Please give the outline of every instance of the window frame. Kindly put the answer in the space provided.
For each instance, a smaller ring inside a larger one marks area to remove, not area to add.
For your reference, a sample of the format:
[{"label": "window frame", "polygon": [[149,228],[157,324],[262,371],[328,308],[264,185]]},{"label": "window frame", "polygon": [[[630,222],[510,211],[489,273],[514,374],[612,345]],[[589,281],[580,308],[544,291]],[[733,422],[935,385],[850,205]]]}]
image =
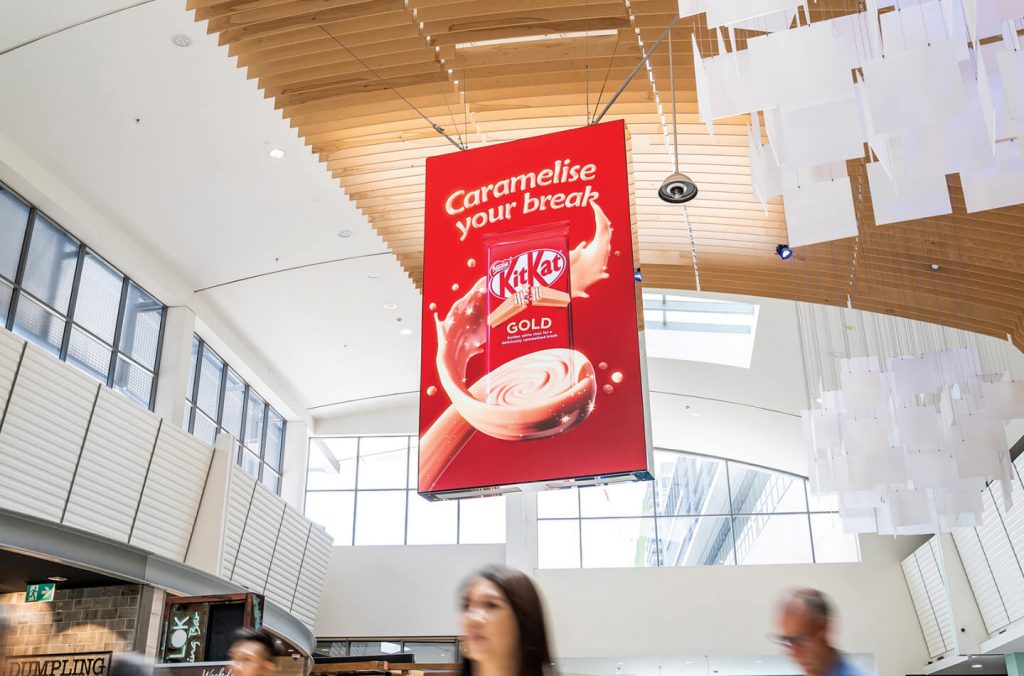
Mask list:
[{"label": "window frame", "polygon": [[[280,495],[283,482],[284,457],[288,420],[278,411],[233,368],[229,362],[221,357],[198,333],[193,333],[193,342],[199,343],[194,358],[190,355],[193,368],[192,381],[185,393],[187,420],[180,421],[186,432],[195,435],[195,423],[199,415],[212,420],[217,434],[227,433],[237,442],[235,464],[244,467],[243,460],[247,452],[258,457],[259,470],[254,479],[268,488],[272,488],[263,481],[267,470],[277,478],[276,494]],[[217,385],[216,419],[212,419],[198,404],[203,361],[207,351],[221,362],[219,381]],[[224,425],[226,390],[230,372],[243,384],[240,435],[236,435]],[[258,398],[263,404],[262,425],[258,449],[254,449],[245,443],[249,411],[250,396]],[[266,453],[267,433],[271,412],[281,420],[281,436],[277,468],[267,462]]]},{"label": "window frame", "polygon": [[[136,403],[140,402],[115,386],[118,360],[122,359],[151,376],[150,390],[146,408],[151,411],[155,407],[167,315],[167,306],[99,253],[61,226],[57,221],[5,184],[0,182],[0,188],[29,209],[14,279],[0,275],[5,286],[9,285],[12,289],[10,303],[3,328],[13,333],[23,296],[64,322],[60,341],[55,357],[68,364],[68,352],[73,331],[79,331],[88,338],[110,349],[106,378],[102,381],[81,369],[79,370]],[[75,245],[75,263],[67,311],[62,312],[24,287],[30,249],[37,222],[40,216]],[[85,260],[88,254],[121,275],[121,287],[113,338],[110,343],[85,326],[75,320]],[[143,364],[122,349],[121,341],[126,315],[127,297],[131,284],[154,300],[161,309],[153,367]]]}]

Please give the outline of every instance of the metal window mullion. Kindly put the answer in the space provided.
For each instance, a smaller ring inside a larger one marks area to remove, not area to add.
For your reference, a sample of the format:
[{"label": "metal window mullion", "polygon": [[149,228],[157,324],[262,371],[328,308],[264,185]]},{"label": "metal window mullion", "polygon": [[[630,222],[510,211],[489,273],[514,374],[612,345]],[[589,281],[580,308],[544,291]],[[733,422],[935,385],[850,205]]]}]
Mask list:
[{"label": "metal window mullion", "polygon": [[[149,411],[155,408],[156,395],[159,384],[159,370],[162,357],[162,350],[165,337],[167,310],[166,306],[162,304],[160,324],[154,361],[152,375],[152,381],[149,402]],[[134,360],[128,355],[124,356],[134,362]]]},{"label": "metal window mullion", "polygon": [[353,496],[352,533],[351,538],[352,542],[352,546],[355,546],[355,538],[357,526],[358,503],[359,491],[359,476],[361,461],[361,437],[356,437],[356,449],[355,478],[353,488]]},{"label": "metal window mullion", "polygon": [[215,413],[215,425],[219,433],[223,427],[223,417],[227,379],[229,367],[226,361],[222,361],[222,369],[218,391],[219,391],[217,409]]},{"label": "metal window mullion", "polygon": [[811,518],[811,514],[809,506],[809,497],[807,485],[807,481],[803,481],[803,485],[805,497],[805,504],[807,507],[807,515],[809,539],[811,548],[812,559],[812,563],[816,563],[816,553],[813,536],[814,536],[813,529],[813,524]]},{"label": "metal window mullion", "polygon": [[28,221],[27,222],[18,265],[16,270],[10,306],[5,329],[13,331],[14,321],[21,294],[21,290],[27,265],[31,241],[34,231],[35,222],[38,212],[36,208],[30,206]]},{"label": "metal window mullion", "polygon": [[736,535],[736,528],[731,485],[731,474],[728,461],[724,461],[723,465],[725,472],[726,478],[729,509],[729,524],[731,537],[733,545],[733,565],[739,565],[738,558]]},{"label": "metal window mullion", "polygon": [[235,464],[241,465],[245,446],[245,439],[247,435],[247,427],[248,423],[247,419],[250,388],[247,382],[243,381],[243,403],[241,417],[241,424],[240,437],[238,440],[238,449]]},{"label": "metal window mullion", "polygon": [[62,340],[59,350],[59,360],[66,361],[71,332],[79,293],[86,249],[85,244],[79,243],[78,252],[76,258],[76,266],[73,275],[72,288],[68,306],[65,316],[65,326],[63,331]]},{"label": "metal window mullion", "polygon": [[261,434],[259,454],[259,461],[258,478],[261,482],[266,464],[265,457],[267,430],[269,419],[269,414],[270,408],[269,404],[265,402],[264,404],[263,419]]},{"label": "metal window mullion", "polygon": [[408,546],[409,514],[410,505],[409,492],[409,475],[411,460],[410,461],[411,449],[410,437],[406,436],[406,457],[405,480],[406,487],[405,494],[405,514],[404,535],[403,544]]},{"label": "metal window mullion", "polygon": [[195,371],[193,377],[192,399],[188,429],[189,433],[194,434],[195,420],[198,408],[199,386],[203,356],[205,349],[205,342],[200,338],[196,354]]},{"label": "metal window mullion", "polygon": [[578,516],[579,514],[578,523],[578,531],[579,553],[580,569],[583,569],[583,541],[582,526],[583,520],[581,496],[579,487],[577,487]]},{"label": "metal window mullion", "polygon": [[123,277],[122,287],[120,296],[118,312],[117,324],[116,322],[107,381],[107,387],[113,387],[114,383],[114,377],[119,351],[120,340],[122,333],[123,322],[126,310],[129,282],[127,277]]}]

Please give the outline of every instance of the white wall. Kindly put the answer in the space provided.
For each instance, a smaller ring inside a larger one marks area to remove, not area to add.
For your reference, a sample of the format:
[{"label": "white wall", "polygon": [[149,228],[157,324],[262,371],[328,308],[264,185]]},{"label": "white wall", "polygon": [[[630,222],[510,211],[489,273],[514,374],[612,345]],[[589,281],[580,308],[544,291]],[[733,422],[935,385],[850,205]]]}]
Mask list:
[{"label": "white wall", "polygon": [[417,434],[419,414],[418,405],[418,392],[408,392],[389,396],[337,405],[325,409],[313,411],[313,435],[386,435]]},{"label": "white wall", "polygon": [[457,634],[457,595],[462,582],[475,570],[487,564],[504,563],[506,548],[502,545],[452,545],[448,546],[381,546],[335,547],[329,565],[315,629],[316,636],[323,638],[415,636],[451,636]]}]

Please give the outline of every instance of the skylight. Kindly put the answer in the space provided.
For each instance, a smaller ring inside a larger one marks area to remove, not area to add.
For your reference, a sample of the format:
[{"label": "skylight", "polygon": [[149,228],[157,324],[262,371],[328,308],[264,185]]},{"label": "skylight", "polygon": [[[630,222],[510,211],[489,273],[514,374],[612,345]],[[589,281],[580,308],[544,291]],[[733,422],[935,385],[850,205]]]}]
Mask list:
[{"label": "skylight", "polygon": [[643,301],[647,357],[652,358],[675,359],[749,368],[752,356],[759,306],[754,304],[713,299],[689,297],[653,292],[643,292]]}]

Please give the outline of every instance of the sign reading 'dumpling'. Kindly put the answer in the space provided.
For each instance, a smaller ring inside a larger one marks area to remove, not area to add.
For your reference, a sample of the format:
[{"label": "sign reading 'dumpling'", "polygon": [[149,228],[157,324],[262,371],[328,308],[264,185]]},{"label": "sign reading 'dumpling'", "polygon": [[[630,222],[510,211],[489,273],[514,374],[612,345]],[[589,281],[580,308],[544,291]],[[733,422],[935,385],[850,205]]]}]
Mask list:
[{"label": "sign reading 'dumpling'", "polygon": [[431,158],[427,161],[423,290],[424,299],[420,407],[419,492],[431,498],[495,492],[504,485],[591,478],[648,478],[649,448],[637,309],[639,293],[634,278],[635,232],[631,222],[625,131],[620,121]]},{"label": "sign reading 'dumpling'", "polygon": [[30,655],[10,656],[3,664],[2,676],[102,676],[109,670],[112,652],[88,652],[86,653],[64,653],[44,655]]}]

